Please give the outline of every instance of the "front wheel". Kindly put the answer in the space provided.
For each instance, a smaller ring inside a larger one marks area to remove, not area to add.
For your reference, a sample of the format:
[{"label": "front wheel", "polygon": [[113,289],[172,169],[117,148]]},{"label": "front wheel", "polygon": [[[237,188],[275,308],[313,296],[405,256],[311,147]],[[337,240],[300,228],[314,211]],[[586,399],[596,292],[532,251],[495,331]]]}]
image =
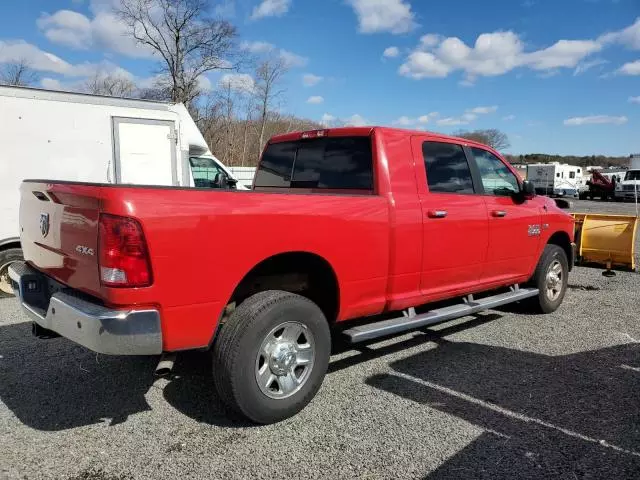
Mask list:
[{"label": "front wheel", "polygon": [[568,260],[565,252],[560,246],[550,244],[545,246],[535,271],[530,282],[531,286],[538,288],[539,292],[538,296],[531,299],[531,305],[534,310],[543,313],[549,313],[553,312],[560,306],[566,293],[568,280]]},{"label": "front wheel", "polygon": [[212,350],[214,377],[216,387],[221,398],[228,406],[254,422],[264,424],[273,423],[295,415],[307,405],[319,390],[327,370],[331,347],[331,342],[328,322],[319,307],[305,297],[282,291],[266,291],[254,295],[243,301],[220,329]]}]

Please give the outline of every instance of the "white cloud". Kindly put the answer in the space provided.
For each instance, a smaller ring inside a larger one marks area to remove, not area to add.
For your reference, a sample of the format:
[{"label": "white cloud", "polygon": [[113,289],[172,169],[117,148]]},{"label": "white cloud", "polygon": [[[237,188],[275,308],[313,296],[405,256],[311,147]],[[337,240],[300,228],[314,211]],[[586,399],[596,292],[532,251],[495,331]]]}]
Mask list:
[{"label": "white cloud", "polygon": [[394,46],[392,46],[386,48],[383,53],[383,57],[388,58],[395,58],[399,56],[400,52],[399,48]]},{"label": "white cloud", "polygon": [[255,20],[266,17],[281,16],[287,13],[291,5],[291,0],[262,0],[260,4],[254,7],[250,19]]},{"label": "white cloud", "polygon": [[495,106],[482,106],[473,108],[466,111],[467,113],[480,114],[488,114],[493,113],[497,111],[498,107],[498,106],[493,105]]},{"label": "white cloud", "polygon": [[255,86],[255,82],[252,76],[248,74],[236,73],[230,73],[222,76],[219,82],[219,85],[224,88],[229,88],[235,91],[246,93],[250,93],[254,91]]},{"label": "white cloud", "polygon": [[485,115],[493,113],[497,111],[498,107],[496,106],[482,106],[478,107],[472,108],[466,110],[461,116],[457,117],[448,117],[439,119],[436,123],[441,126],[452,126],[467,125],[476,120],[479,115]]},{"label": "white cloud", "polygon": [[452,71],[451,67],[439,60],[433,53],[417,51],[410,54],[406,62],[400,66],[398,70],[401,75],[410,77],[415,79],[432,78],[444,78]]},{"label": "white cloud", "polygon": [[512,114],[511,114],[503,117],[502,118],[503,121],[511,121],[515,120],[516,116]]},{"label": "white cloud", "polygon": [[10,63],[25,60],[32,69],[43,72],[48,72],[60,74],[69,77],[84,77],[93,75],[97,71],[101,71],[107,73],[113,73],[126,76],[130,78],[131,74],[113,63],[106,61],[95,63],[86,62],[78,64],[72,64],[51,53],[42,50],[37,47],[22,40],[15,41],[0,41],[0,63]]},{"label": "white cloud", "polygon": [[574,68],[585,57],[602,49],[602,45],[596,41],[588,40],[560,40],[550,47],[524,55],[523,59],[525,64],[536,70],[545,70],[559,68]]},{"label": "white cloud", "polygon": [[281,57],[285,63],[289,68],[298,67],[305,67],[308,63],[308,58],[304,57],[283,49],[281,49],[279,53]]},{"label": "white cloud", "polygon": [[395,119],[392,123],[395,125],[404,126],[408,126],[412,125],[416,123],[416,120],[408,117],[406,116],[402,116],[396,120]]},{"label": "white cloud", "polygon": [[365,118],[358,114],[355,114],[345,120],[345,125],[350,126],[357,126],[355,127],[363,126],[367,125],[369,122]]},{"label": "white cloud", "polygon": [[420,39],[420,44],[425,48],[429,48],[434,46],[441,42],[442,38],[440,35],[436,34],[425,34],[427,35],[423,35]]},{"label": "white cloud", "polygon": [[596,58],[596,59],[580,62],[576,67],[573,73],[574,77],[585,73],[592,68],[600,66],[608,63],[609,62],[603,59]]},{"label": "white cloud", "polygon": [[636,97],[630,96],[628,100],[630,104],[631,103],[640,104],[640,96],[634,96]]},{"label": "white cloud", "polygon": [[53,43],[81,50],[96,49],[109,50],[133,58],[149,58],[153,56],[152,49],[141,45],[129,34],[127,26],[110,11],[103,2],[94,2],[91,9],[95,14],[93,20],[78,12],[67,10],[60,10],[52,14],[43,13],[36,21],[38,28],[44,33],[45,37]]},{"label": "white cloud", "polygon": [[637,60],[633,62],[625,63],[622,67],[621,66],[617,72],[624,75],[628,75],[633,76],[640,75],[640,60]]},{"label": "white cloud", "polygon": [[268,42],[260,41],[245,41],[240,44],[241,49],[257,55],[264,54],[277,53],[289,68],[306,66],[308,63],[308,58],[304,57],[283,49],[277,49],[276,46]]},{"label": "white cloud", "polygon": [[620,125],[625,124],[629,119],[625,116],[619,116],[597,115],[592,116],[575,117],[564,120],[564,126],[579,126],[584,125],[605,124],[609,124]]},{"label": "white cloud", "polygon": [[603,48],[602,44],[593,40],[560,40],[547,48],[526,52],[524,43],[518,35],[511,31],[497,31],[479,35],[471,46],[456,37],[445,38],[436,34],[427,34],[422,37],[419,44],[409,55],[399,69],[400,74],[414,79],[435,78],[443,78],[456,71],[461,71],[467,76],[459,83],[463,86],[472,86],[478,76],[496,76],[505,74],[519,67],[524,67],[543,72],[564,68],[575,68],[588,56],[599,51]]},{"label": "white cloud", "polygon": [[358,17],[359,31],[366,34],[372,33],[387,32],[398,34],[406,33],[414,29],[417,25],[415,21],[415,14],[411,11],[411,6],[406,0],[347,0],[347,3],[351,5]]},{"label": "white cloud", "polygon": [[198,84],[198,88],[203,92],[209,92],[212,90],[213,86],[209,78],[205,75],[200,75],[197,80]]},{"label": "white cloud", "polygon": [[324,102],[324,98],[321,96],[312,96],[308,98],[306,103],[313,104],[320,104]]},{"label": "white cloud", "polygon": [[428,123],[431,119],[437,118],[440,114],[437,112],[430,112],[429,114],[418,117],[418,122],[424,124]]},{"label": "white cloud", "polygon": [[59,80],[47,77],[45,77],[41,79],[40,84],[41,87],[46,89],[53,90],[64,90],[62,84]]},{"label": "white cloud", "polygon": [[336,117],[330,114],[326,113],[321,117],[320,123],[324,126],[329,126],[333,124],[337,119]]},{"label": "white cloud", "polygon": [[254,54],[261,54],[268,53],[275,50],[275,45],[267,42],[261,41],[255,41],[251,42],[245,41],[240,44],[240,48]]},{"label": "white cloud", "polygon": [[438,119],[437,124],[441,126],[452,126],[465,125],[471,122],[469,121],[471,120],[467,120],[461,117],[460,118],[452,117],[445,117],[447,118]]},{"label": "white cloud", "polygon": [[323,77],[319,76],[309,73],[303,75],[303,82],[304,86],[309,87],[314,86],[321,82],[323,79]]},{"label": "white cloud", "polygon": [[632,50],[640,50],[640,17],[637,17],[634,23],[628,27],[622,30],[601,35],[598,39],[599,43],[605,44],[616,43],[621,44]]},{"label": "white cloud", "polygon": [[425,115],[420,116],[415,118],[406,116],[402,116],[392,122],[393,125],[404,126],[404,127],[420,125],[424,125],[428,123],[439,116],[439,112],[432,112]]}]

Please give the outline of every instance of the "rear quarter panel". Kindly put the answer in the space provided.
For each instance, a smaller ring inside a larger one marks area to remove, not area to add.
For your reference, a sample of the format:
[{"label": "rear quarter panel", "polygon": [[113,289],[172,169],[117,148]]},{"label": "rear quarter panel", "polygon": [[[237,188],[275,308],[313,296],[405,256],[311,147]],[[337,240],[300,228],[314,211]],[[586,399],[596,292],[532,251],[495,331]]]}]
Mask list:
[{"label": "rear quarter panel", "polygon": [[366,195],[340,195],[206,191],[202,190],[104,187],[103,192],[103,211],[135,218],[141,222],[147,240],[153,268],[154,284],[149,288],[131,289],[103,288],[103,296],[111,305],[151,304],[161,302],[165,349],[172,350],[205,346],[211,339],[221,313],[236,287],[247,273],[260,262],[279,253],[300,251],[317,254],[329,262],[337,275],[340,291],[340,319],[376,313],[384,307],[389,256],[388,202],[382,196]]}]

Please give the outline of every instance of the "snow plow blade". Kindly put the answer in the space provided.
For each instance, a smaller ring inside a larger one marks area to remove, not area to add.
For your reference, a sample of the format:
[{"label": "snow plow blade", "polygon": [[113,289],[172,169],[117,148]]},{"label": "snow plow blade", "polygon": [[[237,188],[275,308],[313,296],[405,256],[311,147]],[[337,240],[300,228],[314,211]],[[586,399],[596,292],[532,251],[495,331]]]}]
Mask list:
[{"label": "snow plow blade", "polygon": [[634,216],[599,214],[581,213],[574,213],[575,225],[575,236],[578,254],[577,263],[581,265],[595,265],[604,266],[608,269],[619,270],[628,270],[635,271],[636,267],[635,256],[635,240],[638,218]]}]

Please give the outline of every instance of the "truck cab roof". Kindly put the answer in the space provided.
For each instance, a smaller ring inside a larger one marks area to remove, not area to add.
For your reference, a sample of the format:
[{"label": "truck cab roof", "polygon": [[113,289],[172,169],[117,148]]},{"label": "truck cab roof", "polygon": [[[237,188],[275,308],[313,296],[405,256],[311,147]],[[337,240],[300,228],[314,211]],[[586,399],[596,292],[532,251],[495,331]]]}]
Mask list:
[{"label": "truck cab roof", "polygon": [[299,140],[305,138],[309,138],[327,136],[368,136],[375,132],[391,134],[401,134],[409,136],[419,135],[428,137],[435,140],[442,140],[452,142],[465,143],[463,144],[494,150],[485,144],[468,139],[429,131],[406,129],[373,125],[375,126],[360,126],[336,127],[304,131],[299,131],[273,136],[268,143],[276,143]]}]

